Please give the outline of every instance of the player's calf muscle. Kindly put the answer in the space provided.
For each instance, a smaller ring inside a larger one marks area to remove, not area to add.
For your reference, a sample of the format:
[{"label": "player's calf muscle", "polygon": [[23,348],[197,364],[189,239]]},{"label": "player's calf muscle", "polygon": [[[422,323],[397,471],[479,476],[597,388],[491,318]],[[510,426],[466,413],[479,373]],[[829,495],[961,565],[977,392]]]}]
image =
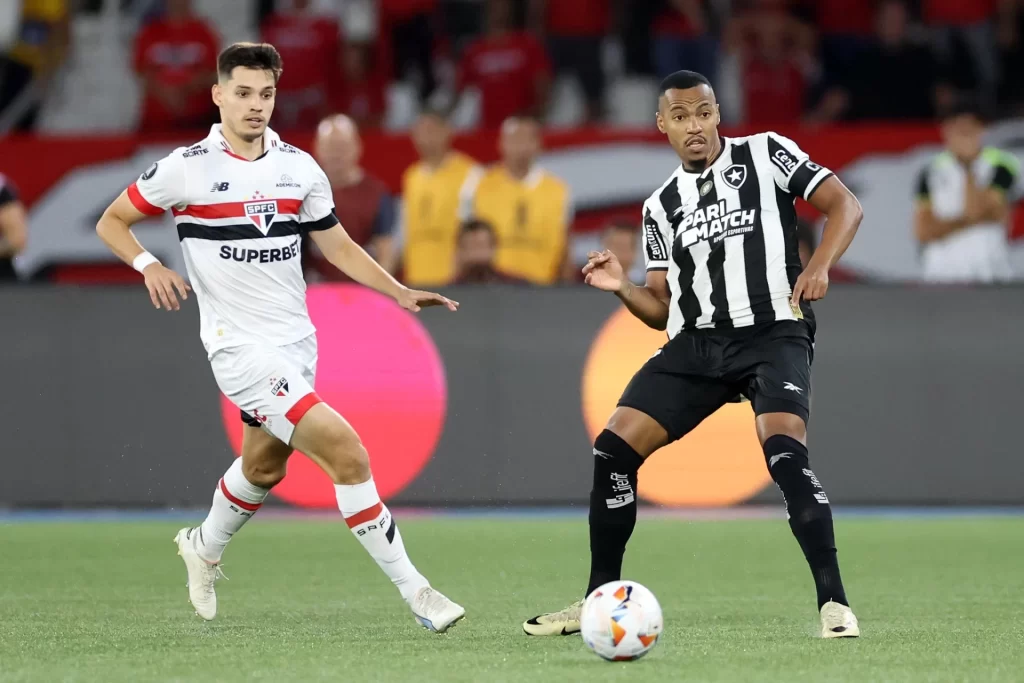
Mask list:
[{"label": "player's calf muscle", "polygon": [[787,436],[806,446],[807,440],[806,424],[801,417],[795,414],[779,412],[773,413],[764,413],[756,417],[755,423],[759,442],[763,445],[770,437],[778,435]]},{"label": "player's calf muscle", "polygon": [[666,445],[669,440],[664,428],[656,421],[645,413],[630,407],[620,406],[613,412],[605,428],[614,433],[636,451],[642,458],[646,458],[658,449]]}]

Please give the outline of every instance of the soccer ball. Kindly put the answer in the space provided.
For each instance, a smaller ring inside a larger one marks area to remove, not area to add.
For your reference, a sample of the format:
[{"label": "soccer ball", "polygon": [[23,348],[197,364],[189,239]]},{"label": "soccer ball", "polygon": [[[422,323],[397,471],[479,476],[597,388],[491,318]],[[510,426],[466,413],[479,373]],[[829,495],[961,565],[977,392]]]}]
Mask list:
[{"label": "soccer ball", "polygon": [[644,586],[632,581],[614,581],[598,587],[585,599],[581,615],[581,634],[585,643],[594,653],[608,661],[630,661],[638,659],[646,654],[654,647],[663,628],[662,610],[655,596]]}]

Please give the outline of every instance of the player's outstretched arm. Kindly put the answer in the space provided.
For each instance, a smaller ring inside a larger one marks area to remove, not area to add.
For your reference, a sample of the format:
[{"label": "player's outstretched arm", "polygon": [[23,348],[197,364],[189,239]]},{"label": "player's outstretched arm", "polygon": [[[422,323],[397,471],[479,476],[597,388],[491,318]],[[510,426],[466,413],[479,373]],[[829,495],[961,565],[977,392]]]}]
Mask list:
[{"label": "player's outstretched arm", "polygon": [[863,217],[862,207],[851,191],[835,176],[831,176],[821,183],[808,200],[816,208],[827,216],[820,245],[799,277],[793,289],[792,300],[793,305],[799,305],[801,299],[811,301],[823,298],[826,294],[829,282],[828,273],[850,245]]},{"label": "player's outstretched arm", "polygon": [[611,251],[599,251],[588,252],[588,262],[583,269],[586,284],[602,290],[615,293],[631,313],[651,328],[665,331],[668,321],[670,294],[665,270],[651,270],[647,273],[645,286],[634,285],[624,274],[620,263]]},{"label": "player's outstretched arm", "polygon": [[321,252],[330,263],[357,282],[394,298],[403,308],[415,312],[429,306],[444,306],[453,311],[457,310],[459,304],[439,294],[410,289],[401,284],[359,246],[350,237],[339,223],[326,230],[318,230],[310,233]]},{"label": "player's outstretched arm", "polygon": [[165,267],[145,250],[132,233],[131,226],[147,216],[133,206],[126,190],[106,209],[96,226],[97,234],[118,258],[142,273],[153,304],[158,309],[163,307],[167,310],[180,310],[179,296],[184,300],[188,298],[189,286],[180,275]]}]

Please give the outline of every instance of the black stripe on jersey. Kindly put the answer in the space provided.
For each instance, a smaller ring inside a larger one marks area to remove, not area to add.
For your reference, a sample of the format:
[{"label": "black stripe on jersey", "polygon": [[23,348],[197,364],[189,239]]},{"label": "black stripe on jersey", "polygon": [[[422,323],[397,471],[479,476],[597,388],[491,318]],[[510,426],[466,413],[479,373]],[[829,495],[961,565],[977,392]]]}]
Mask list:
[{"label": "black stripe on jersey", "polygon": [[[744,262],[749,301],[755,324],[775,321],[775,313],[770,293],[767,274],[766,251],[763,230],[762,213],[763,209],[760,198],[760,183],[766,181],[773,182],[771,178],[759,178],[753,159],[749,143],[735,144],[732,150],[732,163],[746,166],[747,176],[745,181],[738,190],[740,206],[744,208],[756,208],[754,230],[745,236],[744,245]],[[769,137],[769,150],[773,139]]]},{"label": "black stripe on jersey", "polygon": [[176,224],[180,241],[189,238],[218,241],[226,241],[248,239],[259,239],[297,235],[301,234],[301,224],[295,221],[280,221],[272,224],[269,230],[265,235],[255,224],[250,223],[246,224],[242,223],[237,224],[212,226],[195,223],[184,222]]},{"label": "black stripe on jersey", "polygon": [[676,228],[681,218],[682,203],[678,187],[679,180],[677,176],[666,186],[659,197],[667,219],[672,225],[673,245],[672,257],[679,267],[678,283],[680,294],[678,302],[679,309],[682,314],[684,326],[690,326],[701,314],[701,307],[692,286],[696,266],[689,249],[681,247],[681,241],[675,239]]},{"label": "black stripe on jersey", "polygon": [[[789,192],[795,196],[804,197],[810,184],[822,169],[821,166],[809,160],[805,160],[799,167],[793,175],[789,182]],[[828,173],[822,177],[814,188],[811,188],[811,195],[823,181],[832,174]],[[806,199],[811,198],[808,194]]]},{"label": "black stripe on jersey", "polygon": [[[725,278],[724,262],[725,258],[725,239],[715,244],[713,240],[708,242],[711,249],[706,264],[712,288],[710,300],[714,308],[712,316],[712,322],[715,328],[726,329],[733,327],[729,308]],[[711,188],[706,194],[702,194],[698,201],[698,208],[702,208],[715,205],[718,201],[717,187],[715,183],[715,173],[710,172],[707,179],[698,179],[698,194],[707,182],[711,182]]]},{"label": "black stripe on jersey", "polygon": [[339,221],[334,212],[333,207],[328,215],[316,221],[301,223],[301,228],[302,232],[309,232],[327,230],[339,224]]},{"label": "black stripe on jersey", "polygon": [[[656,220],[653,218],[650,208],[646,210],[644,218],[644,237],[648,262],[666,262],[669,257],[667,247]],[[663,267],[656,267],[648,269],[651,270],[667,269]]]},{"label": "black stripe on jersey", "polygon": [[[780,188],[776,185],[776,199],[785,241],[785,251],[787,279],[792,290],[803,268],[799,254],[798,221],[795,209],[795,197]],[[809,319],[813,318],[810,302],[802,299],[801,308],[805,318]]]}]

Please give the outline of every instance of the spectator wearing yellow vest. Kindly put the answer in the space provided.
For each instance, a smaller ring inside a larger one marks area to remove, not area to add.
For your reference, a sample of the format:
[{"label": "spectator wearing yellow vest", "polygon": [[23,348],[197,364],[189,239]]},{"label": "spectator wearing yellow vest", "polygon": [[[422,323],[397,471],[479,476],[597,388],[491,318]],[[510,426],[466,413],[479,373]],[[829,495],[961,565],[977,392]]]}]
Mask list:
[{"label": "spectator wearing yellow vest", "polygon": [[52,78],[63,62],[68,50],[70,34],[67,0],[23,0],[20,23],[16,40],[6,56],[0,56],[0,119],[13,118],[14,130],[25,131],[33,129],[37,119],[42,97]]},{"label": "spectator wearing yellow vest", "polygon": [[456,247],[462,222],[468,215],[468,203],[475,186],[483,172],[472,158],[450,148],[451,131],[444,117],[432,111],[420,116],[412,131],[412,139],[421,159],[406,170],[402,182],[400,237],[402,241],[403,281],[414,287],[438,286],[451,282],[455,276]]},{"label": "spectator wearing yellow vest", "polygon": [[486,170],[473,195],[472,216],[493,225],[497,239],[498,247],[495,265],[498,270],[539,285],[551,285],[560,280],[567,249],[567,239],[573,213],[569,188],[565,182],[537,166],[536,160],[541,151],[541,131],[537,121],[526,118],[510,118],[502,125],[500,139],[501,162]]}]

